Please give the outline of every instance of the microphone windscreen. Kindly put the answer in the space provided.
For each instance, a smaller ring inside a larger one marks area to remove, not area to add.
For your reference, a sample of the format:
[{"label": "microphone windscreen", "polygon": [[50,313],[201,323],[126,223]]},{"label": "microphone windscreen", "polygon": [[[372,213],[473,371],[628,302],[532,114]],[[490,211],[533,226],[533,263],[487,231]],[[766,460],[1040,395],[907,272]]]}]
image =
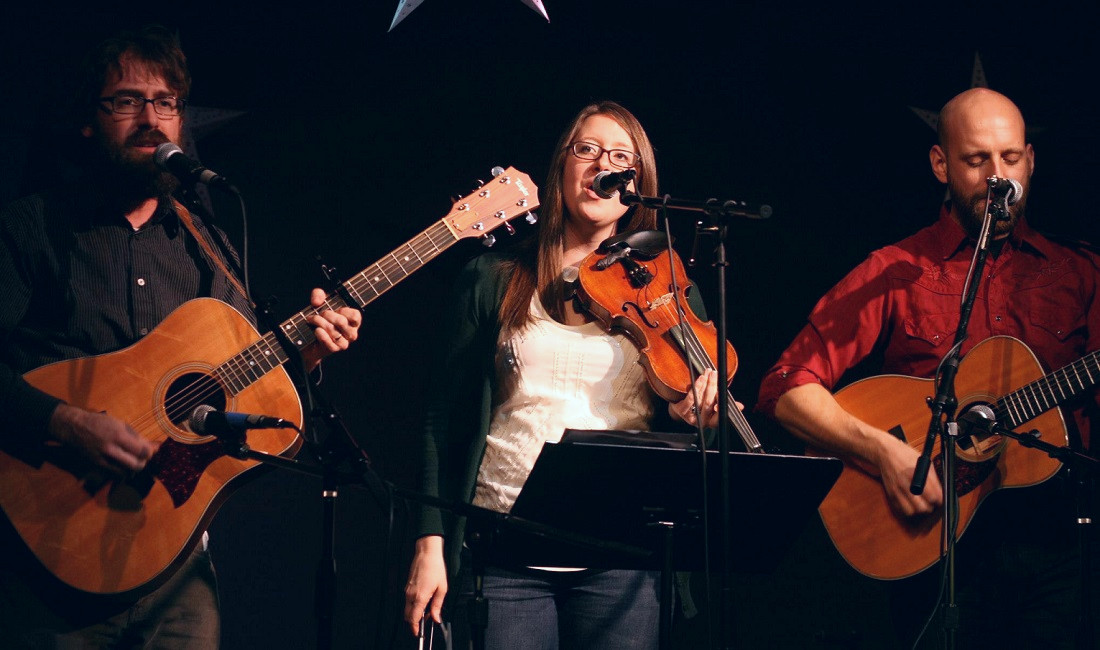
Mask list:
[{"label": "microphone windscreen", "polygon": [[188,420],[189,427],[192,432],[202,435],[206,433],[206,420],[209,414],[217,410],[207,404],[200,404],[194,408]]},{"label": "microphone windscreen", "polygon": [[170,156],[178,153],[182,153],[182,149],[174,143],[170,142],[166,142],[157,146],[157,147],[154,153],[154,160],[157,165],[163,168],[166,167],[167,161]]}]

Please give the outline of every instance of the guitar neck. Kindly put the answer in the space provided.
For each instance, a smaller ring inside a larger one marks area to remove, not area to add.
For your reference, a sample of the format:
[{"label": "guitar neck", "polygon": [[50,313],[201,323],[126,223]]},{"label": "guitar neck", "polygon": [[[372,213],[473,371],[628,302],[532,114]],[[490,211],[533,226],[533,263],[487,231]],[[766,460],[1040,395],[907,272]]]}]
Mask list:
[{"label": "guitar neck", "polygon": [[[341,284],[342,289],[361,307],[373,301],[458,241],[458,238],[445,221],[441,220],[373,264]],[[271,370],[285,363],[289,358],[275,333],[268,333],[253,344],[218,367],[214,373],[232,393],[237,394]],[[339,290],[329,296],[321,306],[308,308],[298,312],[279,325],[280,329],[296,348],[301,350],[316,340],[308,318],[328,309],[337,310],[349,305]]]},{"label": "guitar neck", "polygon": [[1026,422],[1097,385],[1100,381],[1100,350],[1097,350],[1072,363],[1065,366],[1006,395],[996,402],[995,413],[999,420],[1009,423],[1009,428],[1014,429]]}]

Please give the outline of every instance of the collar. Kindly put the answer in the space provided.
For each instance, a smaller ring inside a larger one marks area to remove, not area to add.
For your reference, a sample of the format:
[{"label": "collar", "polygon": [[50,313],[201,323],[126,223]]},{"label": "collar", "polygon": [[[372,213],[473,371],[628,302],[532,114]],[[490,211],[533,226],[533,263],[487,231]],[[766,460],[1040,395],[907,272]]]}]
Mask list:
[{"label": "collar", "polygon": [[[974,242],[958,222],[951,215],[949,200],[942,205],[939,219],[931,228],[933,238],[939,248],[937,253],[941,259],[948,260],[962,250],[974,247]],[[1024,216],[1017,223],[1008,238],[1013,248],[1031,251],[1049,259],[1053,251],[1049,241],[1030,227]]]}]

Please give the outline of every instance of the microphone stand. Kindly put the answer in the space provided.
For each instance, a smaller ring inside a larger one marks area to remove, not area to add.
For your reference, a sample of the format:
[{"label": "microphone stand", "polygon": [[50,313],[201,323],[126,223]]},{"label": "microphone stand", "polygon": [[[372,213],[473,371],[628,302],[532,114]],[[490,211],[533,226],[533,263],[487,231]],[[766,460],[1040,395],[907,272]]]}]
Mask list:
[{"label": "microphone stand", "polygon": [[[726,273],[727,262],[725,247],[727,225],[724,220],[733,217],[764,219],[772,215],[772,207],[763,204],[754,210],[744,201],[730,200],[720,203],[715,198],[702,201],[680,200],[669,197],[643,196],[623,189],[619,197],[621,203],[628,206],[639,205],[661,210],[674,209],[704,213],[715,219],[718,224],[705,230],[717,234],[717,240],[714,265],[717,269],[718,313],[716,317],[717,339],[717,372],[723,383],[727,377],[728,361],[727,357]],[[729,483],[730,422],[727,415],[729,391],[724,388],[718,392],[719,423],[718,436],[720,462],[721,560],[720,565],[721,573],[719,606],[718,610],[722,624],[722,648],[733,648],[734,625],[732,589],[732,531]]]},{"label": "microphone stand", "polygon": [[[318,391],[303,363],[300,347],[292,342],[276,321],[271,310],[271,299],[258,306],[251,298],[247,265],[248,245],[247,214],[243,197],[233,185],[224,185],[237,198],[242,212],[243,263],[238,265],[222,238],[217,236],[210,224],[203,223],[207,239],[213,240],[221,254],[243,278],[244,297],[253,309],[258,324],[273,334],[284,353],[302,397],[310,420],[325,423],[331,431],[324,438],[298,431],[318,461],[320,467],[312,467],[297,460],[251,450],[246,442],[244,434],[224,436],[221,440],[227,454],[240,459],[252,459],[274,466],[320,476],[322,483],[322,555],[318,562],[315,589],[315,615],[317,619],[317,649],[328,650],[332,647],[336,587],[335,544],[335,507],[340,484],[355,483],[366,485],[380,505],[384,507],[389,493],[386,485],[371,467],[369,457],[358,445],[331,403]],[[334,270],[322,263],[322,270],[330,286],[336,290],[348,306],[362,311],[362,307],[333,276]],[[341,460],[351,458],[357,471],[350,474],[340,472],[337,467]],[[193,205],[200,205],[193,195],[185,192],[185,199]],[[306,426],[305,431],[313,433],[318,427]],[[203,208],[202,215],[212,217],[209,212]]]},{"label": "microphone stand", "polygon": [[[294,460],[253,451],[242,442],[236,450],[237,457],[254,459],[273,465],[321,476],[322,520],[322,555],[318,562],[315,589],[315,614],[317,621],[317,646],[319,650],[327,650],[333,647],[333,627],[337,574],[335,562],[335,509],[340,485],[350,483],[365,485],[381,506],[386,502],[387,487],[371,466],[369,457],[359,446],[334,408],[316,387],[303,363],[299,348],[291,341],[274,320],[269,303],[256,308],[257,320],[268,330],[274,333],[299,381],[311,422],[323,422],[330,429],[327,436],[316,435],[317,426],[305,427],[312,435],[302,435],[320,465],[313,466]],[[341,472],[337,467],[344,459],[352,459],[354,472]],[[352,308],[360,308],[356,302],[348,302]],[[348,301],[351,296],[342,296]]]},{"label": "microphone stand", "polygon": [[943,629],[945,649],[952,650],[956,647],[956,635],[959,623],[959,614],[956,597],[955,570],[956,527],[958,514],[956,475],[956,450],[958,435],[958,423],[955,419],[957,400],[955,392],[955,380],[961,358],[961,348],[968,335],[967,330],[979,283],[984,271],[994,219],[1006,218],[1006,196],[995,196],[993,188],[998,179],[994,176],[987,180],[987,206],[964,287],[959,320],[953,345],[941,361],[936,396],[928,403],[932,414],[922,453],[918,459],[909,491],[916,496],[923,493],[936,437],[941,436],[941,449],[943,486],[943,533],[946,561],[947,601],[944,606]]},{"label": "microphone stand", "polygon": [[1089,582],[1092,577],[1090,552],[1091,548],[1090,529],[1093,523],[1087,491],[1094,472],[1100,469],[1100,459],[1076,450],[1072,446],[1060,446],[1051,444],[1040,439],[1041,433],[1037,430],[1019,433],[992,421],[984,426],[969,422],[969,426],[987,431],[992,434],[1011,438],[1022,446],[1039,450],[1067,466],[1073,487],[1076,509],[1076,525],[1081,567],[1079,589],[1077,643],[1079,647],[1094,647],[1094,623],[1092,619],[1091,596]]}]

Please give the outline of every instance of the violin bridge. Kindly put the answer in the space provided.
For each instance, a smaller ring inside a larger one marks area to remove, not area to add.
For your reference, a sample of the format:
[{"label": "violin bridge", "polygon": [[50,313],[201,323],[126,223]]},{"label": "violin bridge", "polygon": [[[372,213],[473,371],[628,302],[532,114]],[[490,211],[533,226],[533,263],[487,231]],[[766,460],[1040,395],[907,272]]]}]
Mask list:
[{"label": "violin bridge", "polygon": [[652,311],[665,305],[672,301],[673,297],[672,293],[667,293],[661,296],[660,296],[650,303],[648,307],[648,311]]}]

